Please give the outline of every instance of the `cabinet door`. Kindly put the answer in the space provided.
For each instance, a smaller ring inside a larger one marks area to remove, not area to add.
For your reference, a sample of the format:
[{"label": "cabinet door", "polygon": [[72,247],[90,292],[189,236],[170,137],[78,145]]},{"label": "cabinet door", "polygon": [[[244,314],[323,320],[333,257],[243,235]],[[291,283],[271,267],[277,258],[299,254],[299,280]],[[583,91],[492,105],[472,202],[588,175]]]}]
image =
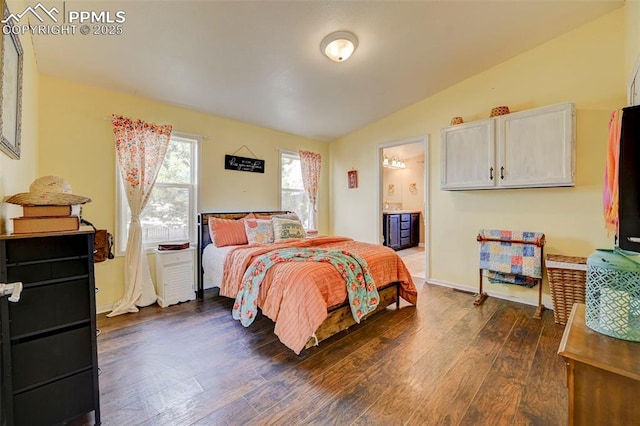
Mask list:
[{"label": "cabinet door", "polygon": [[385,225],[386,235],[385,242],[387,246],[394,249],[398,249],[400,246],[400,215],[396,214],[392,214],[390,215],[386,215]]},{"label": "cabinet door", "polygon": [[565,103],[501,116],[496,119],[498,155],[497,186],[502,187],[531,187],[574,186],[575,145],[574,140],[575,116],[573,103]]},{"label": "cabinet door", "polygon": [[411,237],[410,244],[413,248],[413,246],[418,246],[420,241],[420,213],[412,213],[411,216]]},{"label": "cabinet door", "polygon": [[490,188],[495,186],[495,166],[494,121],[490,119],[443,128],[441,132],[441,189],[452,190]]}]

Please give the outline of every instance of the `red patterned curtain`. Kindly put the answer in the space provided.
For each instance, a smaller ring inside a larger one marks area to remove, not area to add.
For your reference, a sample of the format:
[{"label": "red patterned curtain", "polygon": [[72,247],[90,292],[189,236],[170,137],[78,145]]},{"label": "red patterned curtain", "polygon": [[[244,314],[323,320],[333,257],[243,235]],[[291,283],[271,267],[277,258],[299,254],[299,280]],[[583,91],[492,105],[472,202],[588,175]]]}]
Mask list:
[{"label": "red patterned curtain", "polygon": [[310,205],[309,218],[309,222],[308,226],[309,230],[317,230],[317,196],[318,192],[321,168],[321,155],[310,151],[300,150],[299,152],[301,163],[303,185],[309,199]]},{"label": "red patterned curtain", "polygon": [[116,115],[113,115],[112,120],[118,164],[131,213],[125,259],[125,293],[122,299],[116,302],[109,317],[132,312],[139,312],[137,307],[147,306],[155,302],[157,298],[142,242],[142,229],[139,219],[140,215],[144,209],[150,196],[169,144],[172,125],[157,125]]}]

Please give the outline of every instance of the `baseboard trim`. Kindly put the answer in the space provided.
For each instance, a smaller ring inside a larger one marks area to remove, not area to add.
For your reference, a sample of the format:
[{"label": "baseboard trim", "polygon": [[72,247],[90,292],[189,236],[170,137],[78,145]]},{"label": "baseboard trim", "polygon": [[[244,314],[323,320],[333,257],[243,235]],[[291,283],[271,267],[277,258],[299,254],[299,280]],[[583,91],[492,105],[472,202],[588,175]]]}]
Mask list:
[{"label": "baseboard trim", "polygon": [[109,312],[113,309],[113,305],[112,304],[108,305],[98,306],[96,309],[96,313],[99,314]]},{"label": "baseboard trim", "polygon": [[[537,297],[538,295],[536,287],[530,289],[536,293],[533,299],[519,297],[520,296],[512,296],[499,293],[493,291],[484,286],[483,290],[491,297],[502,299],[533,306],[537,306]],[[469,293],[477,294],[478,290],[478,287],[471,287],[460,284],[437,279],[430,278],[424,281],[430,284],[446,287]],[[553,310],[553,304],[551,295],[542,293],[542,302],[545,308],[548,309]]]}]

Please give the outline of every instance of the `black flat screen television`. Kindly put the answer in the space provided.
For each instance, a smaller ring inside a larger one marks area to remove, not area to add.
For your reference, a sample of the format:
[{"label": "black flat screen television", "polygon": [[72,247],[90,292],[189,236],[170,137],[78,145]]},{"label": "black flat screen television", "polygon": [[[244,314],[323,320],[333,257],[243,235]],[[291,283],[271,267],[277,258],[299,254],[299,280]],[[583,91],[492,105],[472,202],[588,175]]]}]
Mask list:
[{"label": "black flat screen television", "polygon": [[619,217],[618,246],[623,249],[640,253],[640,105],[623,109],[620,143],[619,170]]}]

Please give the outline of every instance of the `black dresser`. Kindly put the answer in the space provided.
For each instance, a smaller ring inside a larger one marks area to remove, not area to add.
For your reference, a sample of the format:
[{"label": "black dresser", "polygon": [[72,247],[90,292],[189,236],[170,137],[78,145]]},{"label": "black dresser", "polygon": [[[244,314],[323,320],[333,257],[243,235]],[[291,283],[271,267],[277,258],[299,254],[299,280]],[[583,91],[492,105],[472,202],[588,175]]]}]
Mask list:
[{"label": "black dresser", "polygon": [[1,379],[0,426],[23,425],[52,425],[61,424],[93,411],[96,425],[100,423],[93,253],[93,230],[82,230],[73,232],[15,235],[0,235],[0,282],[7,283],[21,281],[24,287],[18,303],[8,302],[8,296],[0,297],[0,373]]}]

